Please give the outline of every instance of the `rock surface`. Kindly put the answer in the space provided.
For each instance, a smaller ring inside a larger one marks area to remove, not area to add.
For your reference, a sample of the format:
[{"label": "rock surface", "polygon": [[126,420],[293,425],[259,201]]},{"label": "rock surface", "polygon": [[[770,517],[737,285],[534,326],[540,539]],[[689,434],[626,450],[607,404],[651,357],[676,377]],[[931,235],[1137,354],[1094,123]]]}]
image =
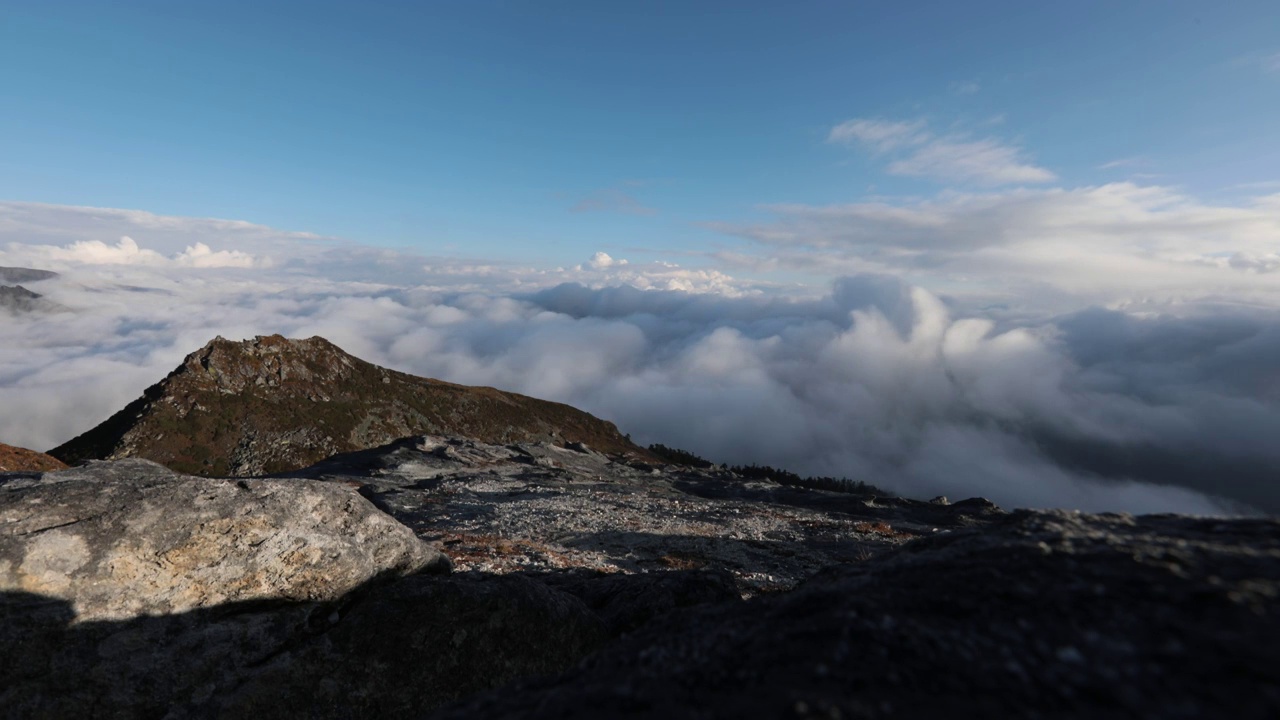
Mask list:
[{"label": "rock surface", "polygon": [[252,717],[348,718],[419,717],[441,704],[518,678],[560,673],[608,639],[601,621],[575,598],[519,577],[459,578],[420,575],[366,588],[329,603],[234,603],[177,614],[146,616],[111,622],[72,622],[73,613],[65,603],[26,593],[0,593],[0,641],[7,651],[0,655],[0,705],[6,717],[127,717],[131,718]]},{"label": "rock surface", "polygon": [[1010,717],[1275,718],[1280,713],[1280,524],[1275,521],[1112,516],[1018,512],[988,528],[962,530],[922,539],[863,564],[832,568],[793,592],[736,604],[712,606],[664,617],[560,677],[493,692],[441,711],[439,718],[695,718],[794,717],[839,718]]},{"label": "rock surface", "polygon": [[38,472],[58,470],[67,468],[66,464],[54,457],[28,449],[7,445],[0,443],[0,472],[34,471]]},{"label": "rock surface", "polygon": [[449,568],[447,559],[344,485],[306,481],[204,479],[180,476],[149,461],[133,460],[97,465],[33,477],[6,476],[0,488],[0,589],[21,591],[66,600],[79,621],[129,618],[145,614],[172,613],[233,602],[257,600],[333,601],[378,577]]},{"label": "rock surface", "polygon": [[[313,532],[356,537],[364,526],[325,523],[290,491],[344,499],[390,526],[338,550],[358,555],[388,536],[439,543],[460,572],[389,577],[375,572],[343,592],[317,593],[314,574],[272,575],[273,589],[202,607],[158,584],[118,583],[115,596],[137,595],[125,615],[76,616],[99,592],[78,577],[105,567],[68,552],[42,554],[44,590],[0,592],[0,706],[14,716],[287,717],[597,718],[877,717],[1276,717],[1280,710],[1280,521],[1002,511],[981,499],[925,502],[788,487],[719,470],[659,465],[546,442],[496,445],[431,435],[336,457],[286,477],[235,481],[181,477],[142,460],[100,463],[57,473],[0,475],[0,548],[66,545],[61,533],[99,527],[103,538],[132,536],[157,573],[170,561],[150,548],[193,546],[172,528],[218,529],[226,518],[282,517]],[[251,524],[232,555],[202,563],[207,578],[223,578],[228,565],[252,572],[260,546]],[[238,496],[253,509],[239,514],[229,503]],[[223,509],[201,516],[204,501]]]},{"label": "rock surface", "polygon": [[49,452],[71,465],[89,459],[146,458],[183,472],[205,476],[248,476],[276,473],[308,466],[334,454],[374,447],[414,433],[456,434],[496,443],[531,441],[581,442],[604,452],[648,456],[608,422],[568,406],[483,387],[468,387],[414,376],[382,368],[349,355],[320,337],[294,341],[277,335],[239,342],[217,338],[186,358],[183,364],[129,405],[99,425]]},{"label": "rock surface", "polygon": [[380,448],[339,456],[289,475],[361,484],[360,492],[426,539],[439,543],[459,569],[498,573],[576,569],[613,573],[636,573],[677,569],[712,569],[730,573],[744,595],[789,589],[825,566],[859,561],[908,541],[946,528],[980,525],[1002,514],[986,501],[964,501],[948,505],[788,487],[769,482],[743,480],[726,471],[619,461],[588,449],[538,443],[497,446],[460,438],[428,436],[404,439]]},{"label": "rock surface", "polygon": [[354,477],[326,483],[303,479],[204,479],[178,475],[146,460],[97,462],[56,473],[0,474],[0,648],[0,708],[13,717],[188,717],[299,716],[315,718],[416,717],[440,704],[517,679],[561,672],[649,614],[738,596],[729,578],[699,572],[615,577],[576,576],[554,584],[518,574],[440,576],[448,560],[356,493]]}]

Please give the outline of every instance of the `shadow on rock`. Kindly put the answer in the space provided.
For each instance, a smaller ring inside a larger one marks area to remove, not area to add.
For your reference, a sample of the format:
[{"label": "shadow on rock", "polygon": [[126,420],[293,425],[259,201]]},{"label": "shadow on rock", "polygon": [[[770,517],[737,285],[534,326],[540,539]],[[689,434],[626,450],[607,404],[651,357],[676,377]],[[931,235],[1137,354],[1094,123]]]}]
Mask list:
[{"label": "shadow on rock", "polygon": [[520,678],[563,671],[607,640],[604,623],[576,598],[520,576],[476,578],[413,576],[385,585],[364,588],[334,603],[231,603],[178,614],[77,623],[67,602],[24,592],[0,592],[0,674],[5,678],[0,703],[9,717],[94,717],[104,714],[134,717],[254,715],[324,718],[414,716],[440,704]]},{"label": "shadow on rock", "polygon": [[1019,512],[983,530],[964,530],[915,541],[865,564],[827,569],[794,591],[737,604],[709,606],[658,619],[560,677],[486,694],[439,712],[438,718],[530,718],[1017,717],[1280,718],[1280,523],[1164,517],[1097,516]]},{"label": "shadow on rock", "polygon": [[66,601],[26,592],[0,592],[0,675],[6,678],[0,704],[11,717],[88,717],[102,714],[134,717],[247,716],[329,718],[417,717],[439,705],[515,681],[563,672],[622,633],[683,607],[738,599],[730,575],[711,572],[668,572],[626,576],[579,573],[499,576],[471,573],[448,576],[420,575],[369,584],[335,602],[299,603],[262,601],[230,603],[182,613],[109,621],[76,622],[72,606]]}]

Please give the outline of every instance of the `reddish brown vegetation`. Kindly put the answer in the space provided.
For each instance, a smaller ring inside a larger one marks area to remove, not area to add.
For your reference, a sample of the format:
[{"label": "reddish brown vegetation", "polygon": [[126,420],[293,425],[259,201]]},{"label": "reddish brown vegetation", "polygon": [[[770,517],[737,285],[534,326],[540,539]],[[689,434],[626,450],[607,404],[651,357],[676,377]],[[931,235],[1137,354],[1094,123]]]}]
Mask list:
[{"label": "reddish brown vegetation", "polygon": [[58,459],[48,455],[27,449],[0,444],[0,472],[27,471],[51,471],[65,469],[67,465]]}]

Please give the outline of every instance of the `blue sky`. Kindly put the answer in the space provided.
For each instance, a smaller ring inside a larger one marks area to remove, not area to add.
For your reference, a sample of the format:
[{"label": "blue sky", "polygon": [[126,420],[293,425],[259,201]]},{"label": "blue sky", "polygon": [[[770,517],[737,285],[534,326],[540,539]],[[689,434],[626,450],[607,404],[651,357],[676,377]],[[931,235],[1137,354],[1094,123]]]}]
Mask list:
[{"label": "blue sky", "polygon": [[[1010,192],[1020,187],[1072,189],[1123,180],[1178,189],[1200,199],[1231,202],[1280,179],[1280,6],[1274,2],[812,2],[533,3],[17,2],[0,9],[0,199],[145,210],[166,215],[230,218],[428,253],[552,264],[576,263],[596,252],[699,264],[699,254],[745,242],[712,227],[767,221],[772,204],[819,206],[887,198],[902,203],[950,192]],[[907,161],[933,141],[949,147],[977,142],[1042,175],[965,175]],[[887,150],[832,130],[854,118],[915,127],[916,139]]]}]

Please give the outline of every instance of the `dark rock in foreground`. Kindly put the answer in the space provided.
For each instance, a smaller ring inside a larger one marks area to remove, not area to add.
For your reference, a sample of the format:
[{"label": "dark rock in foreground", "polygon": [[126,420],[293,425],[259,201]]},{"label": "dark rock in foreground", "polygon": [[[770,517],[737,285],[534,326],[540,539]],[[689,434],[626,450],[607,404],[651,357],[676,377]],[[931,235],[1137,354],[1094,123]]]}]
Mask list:
[{"label": "dark rock in foreground", "polygon": [[792,592],[736,605],[711,607],[663,619],[558,678],[491,693],[441,712],[440,718],[704,718],[783,717],[862,718],[1011,717],[1274,718],[1280,714],[1280,525],[1274,521],[1111,516],[1019,512],[994,526],[922,539],[861,565],[833,568]]}]

